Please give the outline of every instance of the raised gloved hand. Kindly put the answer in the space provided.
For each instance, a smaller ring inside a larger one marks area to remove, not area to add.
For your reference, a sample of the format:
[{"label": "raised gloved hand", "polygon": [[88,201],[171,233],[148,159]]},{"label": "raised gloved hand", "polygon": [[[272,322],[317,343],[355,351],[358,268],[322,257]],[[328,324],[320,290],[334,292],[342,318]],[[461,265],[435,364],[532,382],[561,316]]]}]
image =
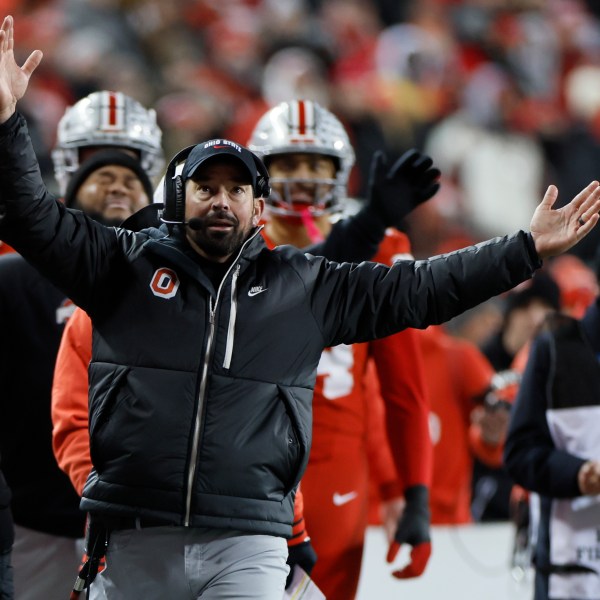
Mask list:
[{"label": "raised gloved hand", "polygon": [[286,589],[291,582],[294,566],[298,565],[308,574],[310,574],[317,560],[317,555],[310,541],[310,538],[307,538],[299,544],[288,546],[288,555],[287,564],[291,567],[286,582]]},{"label": "raised gloved hand", "polygon": [[431,158],[415,149],[411,149],[404,153],[390,168],[385,154],[380,150],[375,153],[371,162],[368,187],[367,206],[375,212],[386,227],[399,227],[404,217],[420,204],[431,198],[439,189],[440,170],[434,167]]},{"label": "raised gloved hand", "polygon": [[415,485],[405,490],[405,498],[406,504],[402,515],[399,521],[394,538],[388,549],[387,562],[390,563],[394,561],[402,545],[406,543],[412,546],[410,563],[400,570],[393,571],[392,575],[397,578],[402,579],[420,576],[424,571],[431,553],[430,524],[429,495],[427,487],[423,485]]}]

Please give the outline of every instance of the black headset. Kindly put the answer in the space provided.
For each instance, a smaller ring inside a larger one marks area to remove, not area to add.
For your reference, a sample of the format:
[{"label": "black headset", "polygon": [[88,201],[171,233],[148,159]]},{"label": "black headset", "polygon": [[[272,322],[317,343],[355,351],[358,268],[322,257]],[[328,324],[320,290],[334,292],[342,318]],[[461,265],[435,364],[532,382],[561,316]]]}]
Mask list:
[{"label": "black headset", "polygon": [[[176,174],[176,167],[185,160],[197,145],[195,144],[185,148],[180,151],[172,158],[167,167],[164,178],[164,209],[161,217],[161,221],[170,225],[185,224],[185,196],[184,183],[180,174]],[[266,167],[260,158],[250,151],[243,149],[251,154],[258,173],[253,190],[254,198],[267,198],[271,192],[271,188],[269,182],[269,174]]]}]

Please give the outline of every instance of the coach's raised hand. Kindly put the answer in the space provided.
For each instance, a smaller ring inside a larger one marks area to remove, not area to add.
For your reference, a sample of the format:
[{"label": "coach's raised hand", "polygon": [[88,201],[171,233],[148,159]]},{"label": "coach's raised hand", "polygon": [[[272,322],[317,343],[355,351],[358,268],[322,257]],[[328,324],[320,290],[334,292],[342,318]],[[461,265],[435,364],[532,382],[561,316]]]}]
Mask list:
[{"label": "coach's raised hand", "polygon": [[34,50],[20,68],[15,61],[14,54],[14,24],[12,16],[5,16],[0,31],[0,123],[5,122],[15,111],[17,102],[24,94],[27,88],[29,80],[33,72],[41,62],[43,55],[40,50]]},{"label": "coach's raised hand", "polygon": [[543,259],[563,253],[576,244],[595,227],[599,219],[600,203],[600,185],[598,181],[592,181],[567,204],[559,209],[553,208],[558,196],[558,189],[553,185],[549,186],[543,199],[536,209],[531,222],[530,229],[538,255]]}]

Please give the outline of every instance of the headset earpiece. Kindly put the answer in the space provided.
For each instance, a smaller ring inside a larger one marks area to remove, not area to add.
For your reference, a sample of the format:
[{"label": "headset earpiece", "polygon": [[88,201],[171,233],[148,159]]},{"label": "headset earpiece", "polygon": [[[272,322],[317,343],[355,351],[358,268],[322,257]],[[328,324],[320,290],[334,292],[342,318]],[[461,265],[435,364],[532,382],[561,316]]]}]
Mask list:
[{"label": "headset earpiece", "polygon": [[259,157],[252,153],[252,154],[258,174],[254,191],[255,197],[259,197],[266,198],[270,196],[271,190],[269,182],[269,174],[267,168]]},{"label": "headset earpiece", "polygon": [[174,185],[174,207],[175,221],[179,221],[183,222],[185,219],[185,193],[183,181],[182,177],[179,175],[175,175],[173,179]]},{"label": "headset earpiece", "polygon": [[191,152],[195,145],[191,145],[178,152],[171,160],[168,164],[164,178],[164,208],[161,220],[167,223],[176,224],[183,223],[185,219],[185,196],[183,182],[181,175],[176,174],[176,170],[179,164],[183,162]]}]

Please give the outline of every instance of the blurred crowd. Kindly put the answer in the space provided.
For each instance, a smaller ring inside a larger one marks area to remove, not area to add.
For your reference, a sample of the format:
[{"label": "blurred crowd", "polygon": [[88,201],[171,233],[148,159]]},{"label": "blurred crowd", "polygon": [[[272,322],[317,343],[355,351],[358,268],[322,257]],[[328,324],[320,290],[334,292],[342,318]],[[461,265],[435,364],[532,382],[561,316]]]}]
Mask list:
[{"label": "blurred crowd", "polygon": [[[53,181],[50,151],[54,143],[57,123],[67,106],[96,89],[119,90],[156,109],[167,157],[182,147],[210,137],[225,136],[245,144],[260,114],[275,103],[297,97],[317,100],[337,115],[348,129],[358,156],[349,190],[359,198],[365,195],[370,158],[381,147],[393,158],[412,146],[428,152],[443,172],[442,189],[433,201],[419,208],[409,221],[415,256],[427,256],[529,225],[529,215],[549,182],[559,186],[559,205],[595,176],[600,157],[600,6],[590,0],[172,0],[1,0],[2,12],[17,17],[18,49],[24,59],[32,49],[43,48],[45,58],[21,107],[33,125],[37,150],[50,185]],[[599,234],[592,234],[574,250],[586,261],[593,261]]]},{"label": "blurred crowd", "polygon": [[[589,0],[73,0],[0,0],[1,12],[15,16],[18,60],[21,64],[34,48],[43,50],[44,58],[18,108],[26,117],[47,186],[62,195],[52,161],[59,121],[68,107],[97,90],[118,90],[155,111],[167,160],[182,148],[212,138],[228,138],[247,145],[259,118],[281,102],[300,99],[317,101],[341,120],[357,158],[349,179],[349,195],[360,202],[368,196],[370,166],[377,150],[384,150],[390,163],[412,148],[429,155],[442,174],[440,190],[399,223],[406,252],[392,254],[394,260],[409,253],[421,259],[529,226],[532,213],[550,183],[559,188],[558,206],[568,202],[591,180],[599,178],[600,152],[600,3]],[[429,401],[428,424],[434,448],[430,506],[433,525],[513,519],[521,530],[529,526],[522,514],[537,483],[526,486],[509,473],[502,455],[533,341],[550,316],[559,312],[580,319],[591,306],[600,314],[600,226],[596,228],[566,256],[548,260],[536,277],[507,293],[475,307],[444,325],[419,332],[418,347],[425,364],[424,382],[412,371],[406,375]],[[75,181],[78,187],[99,166],[125,166],[142,181],[147,199],[162,174],[120,156],[103,156],[104,164],[75,150],[82,164]],[[10,468],[10,453],[3,450],[3,468],[16,505],[24,506]],[[308,523],[319,523],[310,510],[315,487],[304,477]],[[380,505],[389,500],[373,493],[370,523],[381,523]],[[15,544],[15,573],[27,582],[22,565],[22,545]],[[329,570],[317,533],[312,533],[323,569]],[[333,434],[316,419],[316,429],[329,444]],[[44,343],[49,370],[46,383],[50,384],[54,355]],[[46,324],[62,328],[68,316],[59,323],[52,307]],[[15,297],[12,276],[5,276],[6,297]],[[39,412],[41,431],[49,435],[48,414]],[[18,539],[24,539],[21,515],[14,511]],[[307,167],[299,162],[291,181],[306,182],[297,174]],[[273,180],[283,166],[267,162]],[[48,391],[36,394],[35,401],[47,402]],[[46,457],[57,471],[46,438]],[[517,535],[512,565],[519,564]],[[363,392],[351,400],[362,409]],[[356,437],[362,449],[364,421]],[[362,530],[355,559],[362,556]],[[333,406],[324,391],[322,405]],[[33,295],[47,303],[48,293]],[[360,365],[356,381],[366,377]],[[327,532],[321,522],[312,531]],[[521,396],[532,397],[531,384]],[[580,487],[576,493],[597,495]],[[23,337],[19,326],[14,339]]]}]

